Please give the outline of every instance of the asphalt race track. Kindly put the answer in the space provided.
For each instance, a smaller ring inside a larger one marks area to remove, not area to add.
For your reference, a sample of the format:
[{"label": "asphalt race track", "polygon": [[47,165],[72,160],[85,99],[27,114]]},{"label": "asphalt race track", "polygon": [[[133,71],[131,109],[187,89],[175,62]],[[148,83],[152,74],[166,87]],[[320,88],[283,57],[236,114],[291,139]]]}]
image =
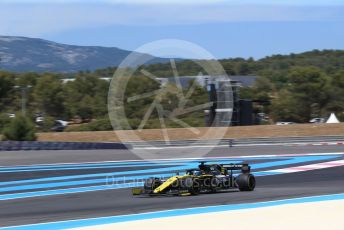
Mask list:
[{"label": "asphalt race track", "polygon": [[[199,161],[195,159],[179,159],[148,161],[140,161],[139,157],[128,150],[54,151],[36,151],[0,152],[0,227],[76,219],[139,213],[161,210],[225,204],[247,203],[317,195],[344,193],[344,146],[334,145],[332,146],[258,146],[226,148],[226,147],[215,148],[206,156],[210,162],[228,163],[233,162],[247,162],[251,164],[257,177],[257,189],[252,192],[240,192],[236,191],[213,194],[204,194],[197,196],[175,197],[132,197],[130,187],[141,184],[144,177],[155,176],[168,177],[174,172],[197,166]],[[161,159],[172,158],[174,152],[191,151],[191,149],[170,149],[160,149],[158,155]]]}]

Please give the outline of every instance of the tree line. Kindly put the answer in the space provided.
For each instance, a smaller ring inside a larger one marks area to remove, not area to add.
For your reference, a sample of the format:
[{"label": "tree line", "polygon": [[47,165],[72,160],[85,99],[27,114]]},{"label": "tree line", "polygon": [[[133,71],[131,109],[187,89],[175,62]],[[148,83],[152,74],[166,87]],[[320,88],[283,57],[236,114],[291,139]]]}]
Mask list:
[{"label": "tree line", "polygon": [[[270,122],[283,121],[289,121],[302,123],[307,122],[312,118],[317,117],[327,117],[331,112],[335,112],[340,119],[344,120],[344,51],[338,50],[315,50],[299,54],[281,55],[274,55],[259,60],[238,58],[226,59],[219,60],[228,75],[252,75],[259,76],[254,86],[241,89],[241,98],[251,99],[255,101],[265,101],[269,103],[262,104],[255,104],[255,111],[267,113],[271,119]],[[178,70],[180,75],[195,75],[203,71],[201,65],[189,60],[178,62]],[[156,64],[145,67],[148,71],[159,76],[165,77],[172,76],[172,72],[169,63],[163,64]],[[208,74],[203,72],[204,75]]]},{"label": "tree line", "polygon": [[[0,72],[0,129],[4,129],[11,119],[10,114],[21,115],[21,109],[23,97],[22,90],[25,90],[26,96],[26,116],[33,122],[38,115],[44,117],[44,125],[37,127],[42,131],[48,131],[56,119],[70,121],[75,124],[66,129],[72,131],[101,130],[111,130],[112,128],[108,115],[107,100],[110,82],[102,79],[94,72],[81,72],[74,75],[72,81],[62,81],[67,75],[52,73],[26,73],[18,74],[6,72]],[[135,129],[139,127],[144,116],[156,95],[152,95],[148,97],[140,98],[132,102],[128,102],[128,98],[148,92],[153,92],[160,89],[160,83],[140,74],[135,74],[128,82],[123,100],[125,104],[125,112],[130,126]],[[165,87],[169,88],[168,93],[159,95],[161,104],[164,109],[171,111],[178,107],[178,99],[173,92],[180,90],[174,84],[169,84]],[[192,95],[187,102],[186,106],[190,106],[207,102],[207,92],[201,87],[197,85]],[[203,112],[197,111],[181,116],[180,119],[194,126],[203,126],[204,123]],[[159,118],[159,114],[154,109],[146,123],[142,128],[161,128]],[[180,127],[180,124],[166,120],[166,127]],[[187,89],[184,89],[182,93],[186,94]]]},{"label": "tree line", "polygon": [[[229,76],[234,75],[254,75],[259,76],[254,86],[241,89],[241,98],[251,99],[255,101],[269,101],[265,104],[255,104],[255,110],[268,114],[272,121],[282,121],[305,122],[314,117],[321,117],[328,116],[330,112],[335,112],[339,119],[344,119],[344,51],[332,50],[321,51],[315,50],[300,54],[276,55],[258,60],[238,58],[219,60]],[[107,112],[107,97],[110,83],[99,78],[104,77],[112,77],[116,67],[109,67],[91,72],[87,71],[69,74],[51,73],[13,73],[0,71],[0,129],[3,130],[10,120],[8,114],[15,113],[20,113],[22,104],[22,94],[24,89],[27,99],[26,103],[27,115],[33,121],[37,113],[41,113],[45,119],[46,126],[40,127],[43,131],[48,130],[55,119],[70,120],[78,120],[85,124],[73,126],[68,130],[108,130],[112,129]],[[147,92],[158,90],[161,86],[156,82],[144,76],[139,70],[143,69],[159,77],[170,77],[174,75],[169,63],[145,65],[138,68],[129,82],[126,91],[126,98]],[[154,99],[154,95],[134,102],[125,102],[125,109],[130,125],[134,128],[138,128],[147,110]],[[180,75],[196,75],[204,71],[199,63],[207,61],[178,60],[177,67]],[[204,115],[203,110],[189,114],[182,115],[180,119],[194,126],[204,126]],[[197,87],[186,106],[198,105],[207,102],[207,92],[202,87]],[[161,104],[170,111],[178,107],[178,94],[171,93],[161,96]],[[144,128],[160,128],[160,123],[158,114],[154,110]],[[166,124],[169,127],[180,127],[180,124],[168,120]],[[63,78],[73,78],[75,81],[61,82]],[[171,92],[180,90],[170,83]],[[188,89],[184,89],[182,93],[186,94]]]}]

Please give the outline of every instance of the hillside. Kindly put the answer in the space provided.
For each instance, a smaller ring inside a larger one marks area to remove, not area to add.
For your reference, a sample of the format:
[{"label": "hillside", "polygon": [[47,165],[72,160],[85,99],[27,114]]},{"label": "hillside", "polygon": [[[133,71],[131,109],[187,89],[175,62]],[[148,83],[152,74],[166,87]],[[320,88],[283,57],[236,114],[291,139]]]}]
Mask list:
[{"label": "hillside", "polygon": [[[252,58],[247,59],[239,58],[231,58],[219,60],[226,71],[229,75],[265,75],[266,72],[270,76],[274,74],[273,72],[278,72],[279,74],[288,72],[293,67],[317,67],[325,72],[330,74],[335,72],[344,68],[344,50],[314,50],[312,51],[297,54],[281,55],[273,55],[261,59],[255,60]],[[189,60],[181,61],[177,65],[180,75],[196,75],[202,70],[200,66]],[[169,63],[158,63],[146,67],[147,70],[154,73],[158,76],[171,76],[172,70]]]},{"label": "hillside", "polygon": [[[61,44],[41,39],[24,37],[0,36],[0,69],[15,72],[26,72],[30,71],[37,72],[73,72],[89,70],[92,71],[96,69],[103,68],[110,66],[118,66],[121,62],[131,51],[124,50],[117,48],[93,46],[80,46]],[[149,63],[155,63],[164,62],[167,60],[160,58],[153,58]],[[143,55],[143,57],[148,58],[152,57],[151,55],[136,53],[136,55]]]}]

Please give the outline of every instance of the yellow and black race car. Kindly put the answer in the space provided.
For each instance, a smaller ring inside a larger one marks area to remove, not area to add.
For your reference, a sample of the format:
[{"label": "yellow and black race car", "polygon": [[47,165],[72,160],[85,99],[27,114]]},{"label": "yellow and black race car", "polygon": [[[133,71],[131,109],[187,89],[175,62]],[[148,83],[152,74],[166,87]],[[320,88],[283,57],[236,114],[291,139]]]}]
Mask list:
[{"label": "yellow and black race car", "polygon": [[[253,191],[256,184],[255,176],[250,173],[251,167],[247,164],[230,164],[226,165],[218,164],[206,164],[203,162],[195,169],[188,169],[184,175],[179,175],[173,176],[167,179],[155,178],[150,178],[145,181],[143,188],[133,188],[132,191],[133,195],[147,195],[151,196],[158,195],[197,195],[201,193],[211,193],[233,189],[237,188],[241,191]],[[239,175],[234,175],[234,171],[240,171]]]}]

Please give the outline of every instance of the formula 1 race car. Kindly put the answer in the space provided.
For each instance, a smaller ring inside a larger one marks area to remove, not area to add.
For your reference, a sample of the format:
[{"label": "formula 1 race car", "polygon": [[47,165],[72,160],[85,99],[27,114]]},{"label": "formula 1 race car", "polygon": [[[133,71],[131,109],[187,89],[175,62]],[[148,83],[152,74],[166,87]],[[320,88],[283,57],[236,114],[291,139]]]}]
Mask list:
[{"label": "formula 1 race car", "polygon": [[[247,164],[230,164],[226,165],[218,164],[206,164],[203,162],[195,169],[188,169],[185,174],[180,176],[178,174],[167,179],[155,178],[150,178],[145,181],[143,188],[132,188],[132,195],[147,195],[151,196],[158,195],[197,195],[201,193],[213,193],[237,188],[241,191],[253,191],[256,184],[255,176],[250,173],[251,167]],[[232,173],[239,170],[241,172],[236,176]]]}]

